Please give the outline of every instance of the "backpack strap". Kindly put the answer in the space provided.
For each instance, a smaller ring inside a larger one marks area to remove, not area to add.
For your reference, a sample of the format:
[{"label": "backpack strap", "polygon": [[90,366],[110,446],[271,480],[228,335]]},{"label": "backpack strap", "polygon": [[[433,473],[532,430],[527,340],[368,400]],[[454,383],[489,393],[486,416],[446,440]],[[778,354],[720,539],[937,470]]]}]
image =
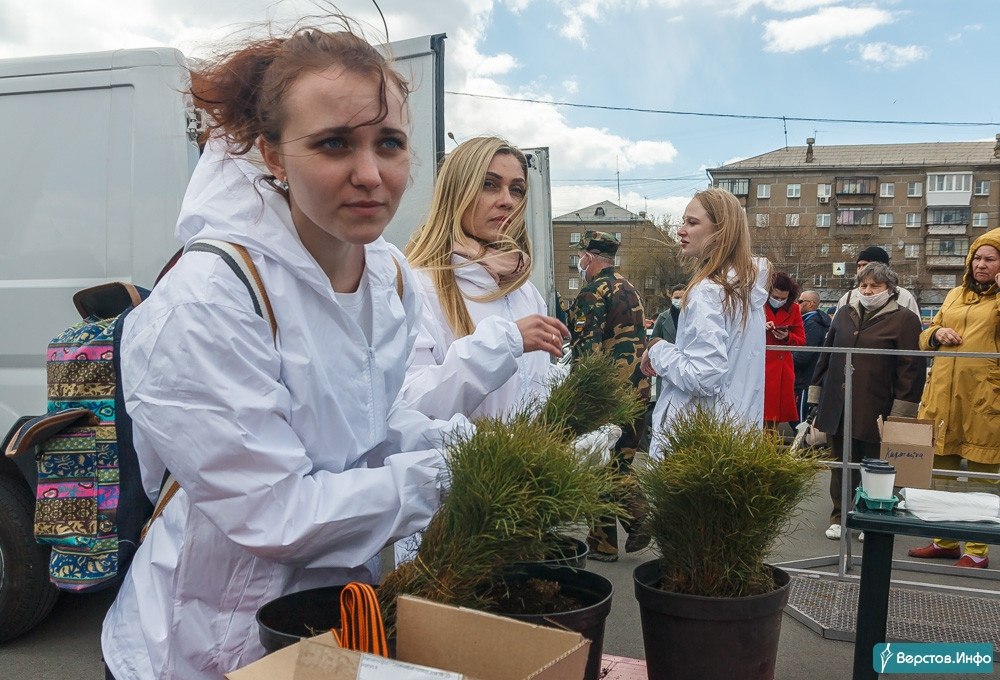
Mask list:
[{"label": "backpack strap", "polygon": [[403,277],[400,264],[399,263],[395,256],[392,256],[396,270],[396,288],[398,297],[402,300],[403,298]]},{"label": "backpack strap", "polygon": [[[220,240],[210,239],[203,239],[194,242],[188,246],[185,252],[196,251],[213,253],[222,258],[247,288],[254,306],[254,311],[268,323],[272,332],[272,337],[276,342],[277,326],[272,307],[258,270],[245,247]],[[167,504],[180,488],[179,483],[168,470],[163,482],[152,514],[140,533],[140,540],[144,539],[146,534],[153,523],[163,512]],[[401,282],[401,271],[397,279]]]},{"label": "backpack strap", "polygon": [[243,283],[246,287],[252,299],[255,313],[262,317],[271,327],[272,337],[276,339],[277,331],[277,326],[270,301],[258,271],[245,247],[220,240],[210,239],[202,239],[194,242],[188,246],[186,252],[197,251],[213,253],[221,257]]}]

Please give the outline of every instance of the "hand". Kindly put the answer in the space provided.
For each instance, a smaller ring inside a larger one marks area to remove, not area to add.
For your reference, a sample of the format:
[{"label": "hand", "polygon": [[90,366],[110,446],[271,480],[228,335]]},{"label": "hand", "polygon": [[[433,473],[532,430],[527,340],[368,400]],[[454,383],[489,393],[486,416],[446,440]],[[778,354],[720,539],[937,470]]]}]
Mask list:
[{"label": "hand", "polygon": [[564,338],[569,336],[568,328],[556,318],[537,314],[533,314],[518,320],[516,324],[521,334],[524,349],[525,353],[538,350],[545,351],[556,358],[560,358],[564,355],[562,342]]},{"label": "hand", "polygon": [[773,329],[772,332],[773,336],[776,340],[781,341],[787,340],[789,333],[789,329]]},{"label": "hand", "polygon": [[961,336],[953,329],[949,328],[940,328],[934,333],[933,337],[934,341],[940,345],[945,346],[949,346],[960,345],[963,341]]},{"label": "hand", "polygon": [[773,321],[768,320],[765,325],[765,329],[769,331],[773,331],[775,327],[775,325]]},{"label": "hand", "polygon": [[804,416],[804,421],[812,421],[815,417],[818,406],[816,403],[807,403]]},{"label": "hand", "polygon": [[645,376],[650,377],[657,375],[656,370],[652,367],[649,355],[649,351],[654,345],[662,340],[662,338],[652,338],[649,342],[641,357],[640,370]]},{"label": "hand", "polygon": [[572,444],[574,450],[579,459],[586,465],[599,466],[607,465],[610,461],[611,451],[622,434],[621,428],[612,424],[608,424],[578,437]]}]

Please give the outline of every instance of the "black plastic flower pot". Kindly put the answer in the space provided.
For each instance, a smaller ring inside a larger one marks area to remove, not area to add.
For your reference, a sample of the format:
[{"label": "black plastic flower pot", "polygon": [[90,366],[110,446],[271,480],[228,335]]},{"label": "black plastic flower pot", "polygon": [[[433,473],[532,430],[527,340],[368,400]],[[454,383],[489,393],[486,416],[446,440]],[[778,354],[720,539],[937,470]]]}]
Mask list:
[{"label": "black plastic flower pot", "polygon": [[334,586],[306,590],[280,597],[262,606],[256,614],[260,641],[265,650],[270,653],[298,642],[302,638],[311,637],[331,629],[339,629],[341,624],[340,596],[344,586]]},{"label": "black plastic flower pot", "polygon": [[541,611],[537,613],[511,613],[507,611],[497,611],[502,615],[538,625],[571,630],[579,633],[591,641],[584,680],[598,680],[600,675],[605,623],[610,612],[614,587],[611,581],[598,574],[571,567],[532,563],[525,563],[511,566],[501,577],[502,587],[515,588],[531,579],[559,583],[559,595],[577,602],[573,609],[566,611]]},{"label": "black plastic flower pot", "polygon": [[660,564],[654,560],[638,565],[633,574],[635,594],[639,604],[648,680],[730,680],[736,678],[743,680],[773,680],[783,610],[787,602],[790,588],[788,573],[773,567],[775,590],[760,595],[732,598],[703,597],[660,590]]}]

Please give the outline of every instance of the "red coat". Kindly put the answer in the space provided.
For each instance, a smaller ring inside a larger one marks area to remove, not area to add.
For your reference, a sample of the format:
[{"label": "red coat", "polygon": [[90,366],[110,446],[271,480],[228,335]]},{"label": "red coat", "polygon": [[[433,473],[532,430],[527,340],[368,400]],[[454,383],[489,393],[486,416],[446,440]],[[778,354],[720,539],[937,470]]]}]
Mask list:
[{"label": "red coat", "polygon": [[[792,351],[767,350],[766,354],[765,371],[765,394],[764,421],[791,422],[798,420],[798,410],[795,402],[794,391],[795,372]],[[775,310],[768,304],[764,305],[766,320],[774,322],[775,326],[789,326],[788,338],[778,341],[770,330],[766,335],[767,345],[804,346],[806,341],[802,318],[797,302],[791,302]]]}]

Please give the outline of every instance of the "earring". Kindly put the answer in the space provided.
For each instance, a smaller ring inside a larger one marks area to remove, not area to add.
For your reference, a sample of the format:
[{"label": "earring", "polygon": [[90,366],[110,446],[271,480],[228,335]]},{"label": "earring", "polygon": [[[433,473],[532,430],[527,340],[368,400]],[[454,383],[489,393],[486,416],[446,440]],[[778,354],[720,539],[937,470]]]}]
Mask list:
[{"label": "earring", "polygon": [[289,187],[287,180],[287,176],[283,179],[276,179],[277,184],[279,188],[286,192],[288,191]]}]

